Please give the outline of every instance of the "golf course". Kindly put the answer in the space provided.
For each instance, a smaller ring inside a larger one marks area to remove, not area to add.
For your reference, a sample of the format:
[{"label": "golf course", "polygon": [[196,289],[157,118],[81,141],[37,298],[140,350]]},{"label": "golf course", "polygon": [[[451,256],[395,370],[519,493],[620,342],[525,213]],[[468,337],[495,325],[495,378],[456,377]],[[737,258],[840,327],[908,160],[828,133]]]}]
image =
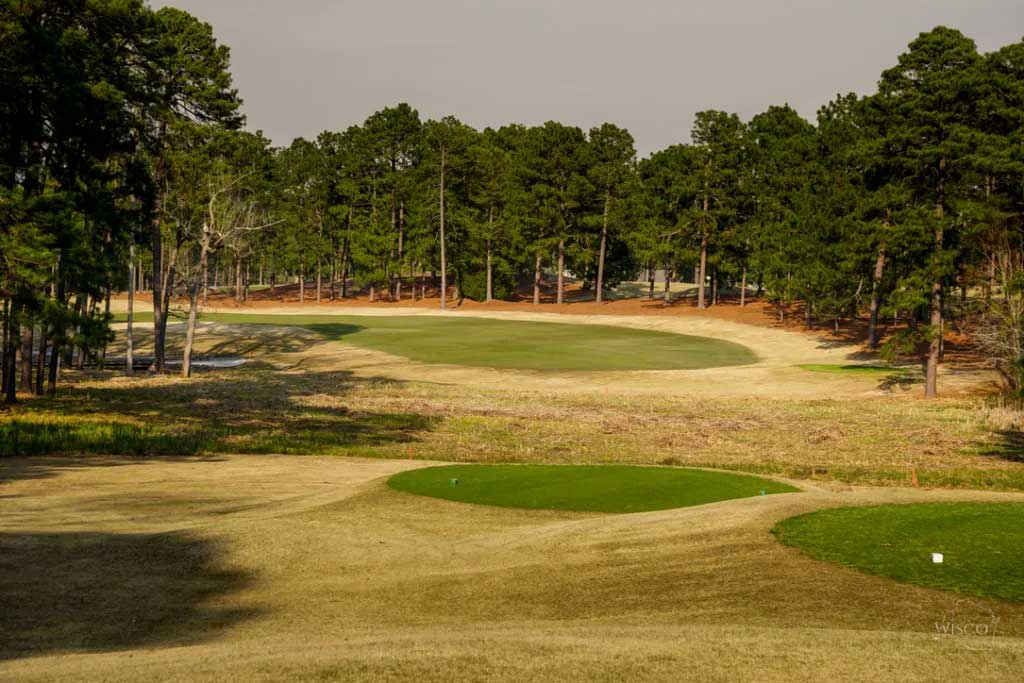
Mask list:
[{"label": "golf course", "polygon": [[[795,332],[702,318],[434,312],[411,309],[281,309],[270,312],[204,311],[195,334],[197,357],[241,359],[239,366],[199,370],[191,379],[84,372],[54,401],[29,402],[0,424],[7,455],[32,455],[2,460],[0,673],[18,680],[142,678],[157,668],[173,679],[222,680],[227,666],[239,680],[355,677],[383,669],[419,679],[493,677],[510,670],[538,679],[614,680],[625,676],[671,679],[680,666],[697,666],[700,677],[746,680],[749,662],[758,661],[758,680],[791,680],[794,657],[841,678],[869,677],[893,660],[922,680],[969,660],[980,678],[1001,679],[1016,666],[1024,619],[1023,539],[1013,531],[1024,504],[1024,477],[1015,461],[985,454],[1002,448],[967,395],[929,404],[911,398],[918,380],[906,369],[851,360],[853,350]],[[936,640],[936,626],[967,597],[973,610],[998,616],[998,637]],[[118,313],[110,358],[124,353],[125,315]],[[702,655],[721,646],[745,651],[727,664]],[[134,332],[135,353],[148,354],[151,341],[144,321]],[[168,329],[171,358],[183,344],[183,322]],[[985,376],[964,374],[949,384],[968,387]],[[927,444],[901,438],[908,433],[929,434]],[[897,652],[926,653],[905,662]]]},{"label": "golf course", "polygon": [[907,683],[1024,681],[1024,42],[1021,0],[767,3],[594,2],[107,0],[0,0],[0,683]]}]

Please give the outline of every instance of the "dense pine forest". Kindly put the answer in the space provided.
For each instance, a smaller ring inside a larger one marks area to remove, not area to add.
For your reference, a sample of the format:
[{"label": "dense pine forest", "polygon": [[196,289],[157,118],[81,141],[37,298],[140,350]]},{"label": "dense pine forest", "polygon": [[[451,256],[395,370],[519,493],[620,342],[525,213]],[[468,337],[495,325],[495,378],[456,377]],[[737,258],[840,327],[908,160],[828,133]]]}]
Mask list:
[{"label": "dense pine forest", "polygon": [[[251,286],[297,284],[303,300],[339,299],[361,292],[373,299],[402,300],[440,294],[441,309],[462,299],[493,300],[524,294],[540,304],[542,285],[552,281],[560,304],[570,275],[599,303],[618,282],[650,276],[650,296],[655,296],[654,270],[697,284],[696,307],[714,306],[724,291],[738,292],[734,306],[756,295],[775,303],[780,316],[799,309],[809,324],[836,325],[857,316],[868,319],[868,345],[892,356],[919,355],[927,369],[926,393],[934,396],[944,332],[951,324],[965,330],[1002,372],[1008,391],[1020,391],[1024,377],[1024,41],[982,54],[971,39],[948,27],[921,33],[881,76],[875,93],[838,95],[810,122],[783,103],[747,120],[712,108],[679,123],[680,143],[638,160],[631,133],[609,122],[587,130],[557,122],[476,129],[451,116],[427,121],[408,103],[385,108],[359,124],[276,149],[261,133],[246,131],[241,98],[232,85],[228,47],[218,43],[210,26],[175,8],[153,10],[140,0],[3,0],[0,10],[0,292],[3,303],[3,390],[8,403],[21,391],[54,392],[62,364],[82,365],[102,355],[110,336],[110,295],[143,287],[152,293],[156,372],[165,369],[164,340],[172,302],[187,301],[190,335],[211,287],[228,285],[243,300]],[[881,321],[895,322],[883,340]]]}]

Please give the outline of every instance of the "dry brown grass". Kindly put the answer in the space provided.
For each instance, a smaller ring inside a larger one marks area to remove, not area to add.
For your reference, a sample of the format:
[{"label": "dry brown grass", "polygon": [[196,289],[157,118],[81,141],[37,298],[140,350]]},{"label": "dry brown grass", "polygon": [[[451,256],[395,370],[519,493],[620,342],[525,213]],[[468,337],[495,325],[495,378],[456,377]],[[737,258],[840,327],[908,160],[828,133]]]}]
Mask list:
[{"label": "dry brown grass", "polygon": [[899,584],[815,561],[776,543],[767,531],[782,518],[824,506],[884,502],[1022,497],[1018,495],[812,486],[804,493],[733,501],[701,507],[625,516],[524,511],[464,505],[400,494],[384,487],[382,476],[419,463],[306,457],[234,456],[214,459],[143,460],[99,459],[28,459],[3,462],[0,580],[5,609],[0,611],[0,678],[15,680],[344,680],[353,678],[571,680],[926,680],[949,675],[975,680],[1011,680],[1024,660],[1024,605],[985,602],[1001,619],[998,639],[936,638],[933,623],[956,604],[956,595]]},{"label": "dry brown grass", "polygon": [[[827,506],[946,500],[1023,500],[1024,494],[908,488],[911,466],[925,485],[1024,489],[1024,467],[1014,459],[1015,414],[964,395],[928,403],[873,380],[799,371],[797,362],[832,362],[846,353],[774,330],[755,332],[712,324],[693,333],[740,334],[764,357],[747,375],[711,372],[548,375],[420,365],[284,328],[261,340],[242,327],[204,326],[201,347],[264,360],[237,370],[202,373],[188,383],[173,377],[71,376],[70,388],[55,402],[33,401],[14,415],[24,419],[101,420],[214,433],[212,453],[186,458],[51,457],[0,459],[0,680],[208,681],[347,680],[659,680],[756,681],[1016,679],[1024,663],[1024,605],[976,601],[1001,617],[998,638],[939,637],[933,625],[956,605],[956,595],[897,583],[817,561],[775,542],[769,531],[780,519]],[[803,493],[752,498],[694,508],[621,516],[477,507],[401,494],[383,485],[389,473],[440,461],[621,462],[704,465],[796,476]],[[229,454],[256,442],[376,459]]]},{"label": "dry brown grass", "polygon": [[[661,463],[706,466],[854,483],[910,485],[912,469],[924,486],[1024,489],[1024,476],[1019,447],[1019,412],[966,394],[931,402],[918,399],[916,389],[881,389],[878,377],[809,372],[794,366],[799,362],[832,358],[846,350],[820,349],[812,339],[784,331],[744,327],[742,340],[762,355],[762,362],[752,367],[669,372],[599,373],[535,373],[421,364],[336,342],[326,342],[308,330],[211,324],[203,327],[198,341],[201,351],[251,357],[261,362],[237,370],[203,373],[187,383],[172,376],[119,378],[110,374],[73,377],[69,390],[55,403],[35,402],[21,411],[34,419],[110,420],[157,429],[157,434],[195,433],[203,449],[218,452],[277,452],[432,458],[450,461]],[[698,331],[735,337],[731,328],[716,324]],[[171,347],[180,342],[180,329],[171,328]],[[667,320],[656,323],[678,325],[686,321]]]}]

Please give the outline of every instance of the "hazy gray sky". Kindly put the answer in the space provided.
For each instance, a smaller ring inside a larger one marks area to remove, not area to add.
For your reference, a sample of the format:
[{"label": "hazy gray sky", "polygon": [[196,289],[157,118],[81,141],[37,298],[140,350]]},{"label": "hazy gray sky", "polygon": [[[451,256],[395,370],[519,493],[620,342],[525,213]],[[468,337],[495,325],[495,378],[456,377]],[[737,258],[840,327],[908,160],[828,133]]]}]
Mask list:
[{"label": "hazy gray sky", "polygon": [[805,0],[725,0],[690,2],[683,0],[255,0],[176,0],[153,5],[173,4],[212,24],[218,39],[232,48],[233,75],[244,101],[250,129],[261,129],[277,144],[362,122],[373,111],[405,100],[427,118],[451,114],[476,127],[514,122],[537,124],[552,119],[586,128],[607,120],[630,129],[642,155],[688,138],[694,112],[704,109],[725,109],[747,118],[773,104],[789,103],[809,118],[838,92],[870,92],[879,76],[918,33],[940,24],[960,28],[987,52],[1024,36],[1024,3],[1020,0],[872,0],[832,2]]}]

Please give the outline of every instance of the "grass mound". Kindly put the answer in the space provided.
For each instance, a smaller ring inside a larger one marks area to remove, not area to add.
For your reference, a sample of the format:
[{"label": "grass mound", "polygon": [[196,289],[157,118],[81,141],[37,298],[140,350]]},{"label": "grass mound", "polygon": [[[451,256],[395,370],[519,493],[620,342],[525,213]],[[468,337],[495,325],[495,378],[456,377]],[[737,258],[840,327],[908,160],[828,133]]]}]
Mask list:
[{"label": "grass mound", "polygon": [[[1024,601],[1024,503],[936,503],[831,509],[790,518],[777,525],[772,531],[784,543],[801,549],[812,556],[899,581],[983,597]],[[943,553],[943,564],[932,563],[932,552]]]},{"label": "grass mound", "polygon": [[685,507],[738,498],[797,491],[794,487],[753,476],[688,469],[627,466],[512,465],[454,465],[412,470],[395,475],[387,481],[392,488],[406,492],[460,502],[518,508],[627,513]]},{"label": "grass mound", "polygon": [[208,313],[201,316],[204,322],[302,327],[316,332],[325,338],[408,358],[420,362],[519,370],[556,371],[620,371],[696,369],[745,365],[757,362],[757,356],[747,347],[728,341],[695,336],[606,325],[591,325],[435,316],[348,316]]}]

